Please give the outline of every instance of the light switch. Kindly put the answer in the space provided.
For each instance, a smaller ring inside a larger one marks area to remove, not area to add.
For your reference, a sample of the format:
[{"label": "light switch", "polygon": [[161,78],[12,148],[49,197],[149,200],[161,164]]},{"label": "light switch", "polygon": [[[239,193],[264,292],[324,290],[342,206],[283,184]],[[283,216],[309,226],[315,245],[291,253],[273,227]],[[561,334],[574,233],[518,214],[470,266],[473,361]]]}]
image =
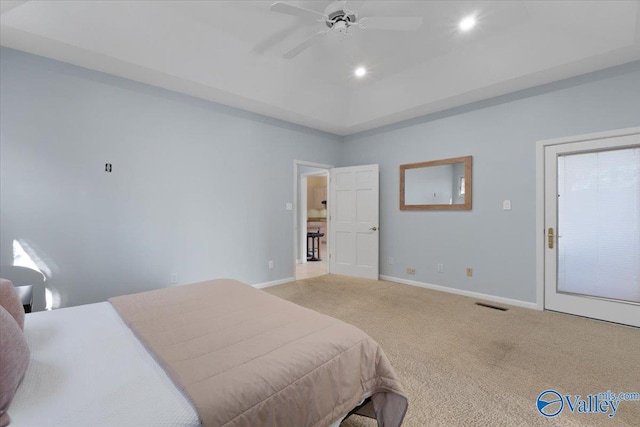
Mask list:
[{"label": "light switch", "polygon": [[288,211],[292,211],[293,209],[292,203],[286,203],[286,210]]},{"label": "light switch", "polygon": [[504,200],[503,203],[503,210],[507,211],[511,210],[511,201],[509,200]]}]

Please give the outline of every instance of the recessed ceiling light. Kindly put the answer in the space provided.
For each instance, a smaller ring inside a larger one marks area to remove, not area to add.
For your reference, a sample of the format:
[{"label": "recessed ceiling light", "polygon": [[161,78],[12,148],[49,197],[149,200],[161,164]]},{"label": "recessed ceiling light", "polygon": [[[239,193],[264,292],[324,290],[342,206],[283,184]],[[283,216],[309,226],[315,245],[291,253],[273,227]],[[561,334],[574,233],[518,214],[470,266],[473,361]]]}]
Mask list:
[{"label": "recessed ceiling light", "polygon": [[473,28],[476,24],[476,20],[475,16],[468,16],[461,20],[459,24],[459,29],[462,31],[468,31]]},{"label": "recessed ceiling light", "polygon": [[367,72],[366,68],[361,66],[355,69],[354,73],[356,77],[361,78],[365,76]]}]

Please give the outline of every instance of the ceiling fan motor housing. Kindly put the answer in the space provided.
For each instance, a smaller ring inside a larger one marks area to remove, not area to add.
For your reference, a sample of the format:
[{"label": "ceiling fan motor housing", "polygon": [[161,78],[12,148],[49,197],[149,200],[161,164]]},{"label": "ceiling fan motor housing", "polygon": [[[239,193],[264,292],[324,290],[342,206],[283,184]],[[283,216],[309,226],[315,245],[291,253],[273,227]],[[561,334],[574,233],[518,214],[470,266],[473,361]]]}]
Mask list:
[{"label": "ceiling fan motor housing", "polygon": [[325,22],[328,28],[333,28],[337,23],[342,23],[336,29],[340,30],[346,28],[350,25],[356,22],[357,17],[355,12],[349,11],[345,9],[346,1],[337,1],[330,4],[325,10],[325,14],[328,18]]},{"label": "ceiling fan motor housing", "polygon": [[348,14],[343,10],[339,10],[341,11],[336,11],[328,15],[328,19],[326,21],[326,25],[331,29],[335,24],[339,22],[343,22],[347,25],[355,23],[356,19],[356,15],[354,13]]}]

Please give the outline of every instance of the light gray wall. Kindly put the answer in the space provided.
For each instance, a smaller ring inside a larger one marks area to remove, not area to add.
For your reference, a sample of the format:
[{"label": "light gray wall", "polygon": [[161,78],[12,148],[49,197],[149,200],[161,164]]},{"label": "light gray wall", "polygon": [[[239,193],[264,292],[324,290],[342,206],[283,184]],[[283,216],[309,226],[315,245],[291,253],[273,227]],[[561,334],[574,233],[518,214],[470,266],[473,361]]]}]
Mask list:
[{"label": "light gray wall", "polygon": [[[640,126],[640,61],[532,89],[345,138],[346,145],[341,157],[341,165],[380,163],[380,246],[381,274],[531,302],[535,302],[535,143],[539,140],[635,126]],[[469,211],[400,211],[398,207],[399,193],[399,165],[404,164],[467,155],[473,155],[473,209]],[[503,211],[501,202],[506,199],[512,200],[512,211]],[[473,278],[465,277],[465,267],[473,267]],[[416,268],[415,276],[405,274],[406,267]],[[437,273],[437,263],[444,263],[444,273]],[[388,257],[394,257],[394,265],[388,265]]]},{"label": "light gray wall", "polygon": [[[293,159],[332,164],[337,161],[342,138],[250,113],[2,47],[0,51],[1,66],[0,143],[0,265],[13,264],[13,240],[23,241],[52,273],[44,285],[60,295],[60,307],[100,301],[112,296],[168,286],[172,273],[177,273],[180,284],[220,277],[232,277],[252,284],[293,277],[293,211],[285,211],[285,203],[293,201]],[[44,291],[40,285],[35,297],[36,310],[44,308]],[[104,173],[104,164],[113,163],[113,173]],[[274,260],[274,270],[268,270],[268,260]]]},{"label": "light gray wall", "polygon": [[[380,163],[381,274],[534,302],[535,144],[537,140],[640,125],[640,62],[633,63],[454,109],[345,138],[338,137],[70,65],[4,48],[0,49],[0,276],[13,259],[12,241],[21,241],[51,272],[45,285],[60,295],[62,307],[103,300],[111,296],[167,286],[172,273],[178,273],[180,284],[217,277],[232,277],[252,284],[293,277],[293,212],[285,212],[285,203],[293,201],[293,159],[343,166]],[[399,164],[473,154],[473,211],[399,212]],[[36,295],[36,310],[45,306],[42,285]],[[512,199],[513,211],[502,211],[503,199]],[[474,267],[474,278],[465,277],[466,266]],[[113,174],[103,172],[106,162],[113,163]],[[416,276],[405,275],[405,267],[415,267]],[[445,273],[436,273],[436,263],[444,263]],[[270,258],[276,263],[273,271],[267,268]],[[390,255],[395,258],[394,266],[386,263]]]}]

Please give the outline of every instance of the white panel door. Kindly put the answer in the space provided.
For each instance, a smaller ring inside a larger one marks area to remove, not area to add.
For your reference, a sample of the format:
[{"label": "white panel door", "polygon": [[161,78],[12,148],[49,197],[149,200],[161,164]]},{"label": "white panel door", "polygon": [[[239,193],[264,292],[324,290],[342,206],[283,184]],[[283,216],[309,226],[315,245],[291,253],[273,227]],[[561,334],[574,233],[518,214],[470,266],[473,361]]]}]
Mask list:
[{"label": "white panel door", "polygon": [[545,274],[544,305],[547,309],[640,327],[640,134],[549,146],[545,148]]},{"label": "white panel door", "polygon": [[379,273],[379,182],[378,165],[366,165],[331,169],[330,189],[331,195],[329,202],[330,218],[330,237],[329,241],[330,249],[330,273],[373,279],[377,280]]}]

